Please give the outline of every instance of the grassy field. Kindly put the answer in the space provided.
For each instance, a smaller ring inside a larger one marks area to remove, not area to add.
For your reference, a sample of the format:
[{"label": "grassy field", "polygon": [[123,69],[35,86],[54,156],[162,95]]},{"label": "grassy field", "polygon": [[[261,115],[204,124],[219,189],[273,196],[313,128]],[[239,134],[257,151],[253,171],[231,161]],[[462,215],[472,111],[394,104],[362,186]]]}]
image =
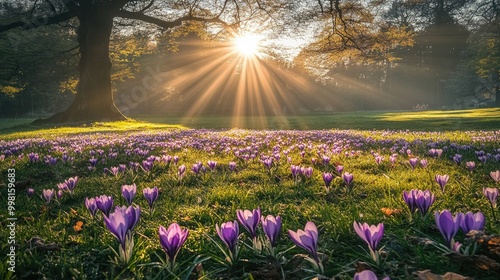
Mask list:
[{"label": "grassy field", "polygon": [[[16,277],[20,279],[293,279],[352,279],[356,272],[369,267],[380,279],[387,275],[394,279],[414,279],[414,275],[427,269],[438,275],[451,272],[480,279],[500,279],[500,262],[494,236],[500,234],[499,214],[482,192],[484,187],[499,188],[495,173],[500,167],[500,141],[498,108],[460,111],[400,112],[357,113],[279,118],[240,119],[243,127],[256,130],[229,129],[207,130],[202,127],[230,128],[235,120],[221,117],[175,118],[136,118],[140,121],[88,124],[84,126],[71,126],[34,128],[19,121],[14,128],[5,120],[1,122],[0,145],[0,227],[7,229],[9,217],[16,217],[13,247],[3,241],[1,249],[0,279],[11,279],[8,253],[15,252]],[[101,210],[93,218],[85,205],[85,199],[105,195],[113,197],[115,207],[128,204],[122,193],[122,186],[136,184],[137,192],[132,201],[134,207],[140,207],[140,219],[131,233],[134,243],[130,262],[120,261],[120,244],[105,224]],[[239,221],[238,257],[228,262],[229,250],[216,233],[216,225],[237,220],[237,210],[260,209],[262,216],[281,216],[282,228],[273,250],[265,250],[270,246],[260,223],[256,232],[263,248],[254,247],[249,233]],[[461,228],[453,239],[463,245],[458,250],[445,241],[435,221],[435,211],[449,210],[452,214],[481,211],[485,215],[484,234],[478,239],[468,238]],[[169,227],[174,222],[190,232],[176,259],[176,264],[172,269],[159,240],[159,226]],[[402,193],[413,189],[430,191],[436,198],[427,213],[417,210],[412,213],[402,197]],[[371,253],[368,246],[356,233],[353,226],[354,221],[385,226],[381,242]],[[312,253],[294,244],[289,231],[302,230],[309,221],[318,228],[317,248]],[[159,187],[159,196],[151,212],[142,190]],[[79,177],[76,187],[70,192],[59,185],[75,175]],[[51,189],[62,192],[48,203],[42,193]],[[435,175],[448,175],[449,179],[443,188],[436,182]],[[0,240],[10,240],[13,231],[1,230]],[[331,184],[326,185],[324,174],[332,174]],[[6,206],[14,195],[14,212]],[[344,177],[353,174],[353,183],[347,183]],[[35,192],[31,198],[26,194],[31,188]],[[331,130],[326,128],[347,128],[351,130]],[[311,176],[302,170],[311,167]],[[291,173],[299,165],[300,173]],[[471,254],[477,241],[478,250]],[[296,130],[302,128],[326,130]],[[257,130],[263,127],[275,130]],[[297,129],[284,131],[277,128]]]},{"label": "grassy field", "polygon": [[359,112],[273,117],[242,117],[220,116],[172,117],[153,117],[135,116],[131,122],[120,122],[112,124],[106,123],[92,123],[83,127],[79,125],[62,127],[46,126],[40,127],[28,125],[35,119],[0,119],[0,137],[24,137],[38,133],[49,134],[84,133],[119,131],[130,131],[172,128],[206,128],[223,129],[230,128],[253,129],[269,129],[273,130],[282,129],[299,129],[303,130],[318,129],[342,129],[375,130],[389,129],[393,130],[438,131],[495,130],[500,129],[500,108],[495,108],[484,109],[443,111],[379,112]]}]

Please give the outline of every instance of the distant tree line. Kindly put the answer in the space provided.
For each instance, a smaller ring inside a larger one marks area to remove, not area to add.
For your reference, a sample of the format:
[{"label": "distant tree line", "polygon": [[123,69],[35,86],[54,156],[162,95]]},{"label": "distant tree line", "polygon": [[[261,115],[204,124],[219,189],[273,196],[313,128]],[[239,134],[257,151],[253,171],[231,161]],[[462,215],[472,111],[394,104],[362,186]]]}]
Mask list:
[{"label": "distant tree line", "polygon": [[[381,1],[337,0],[309,1],[281,1],[287,5],[271,10],[280,16],[269,16],[276,34],[297,34],[314,31],[314,38],[291,62],[279,55],[279,50],[269,50],[262,66],[281,86],[288,94],[272,97],[283,107],[277,108],[272,104],[265,105],[262,112],[285,113],[370,109],[453,108],[480,106],[500,106],[499,78],[500,68],[500,0],[401,0]],[[118,108],[126,114],[180,114],[190,109],[206,88],[202,76],[190,81],[174,82],[179,75],[188,75],[201,65],[195,63],[202,61],[208,64],[214,58],[211,52],[227,37],[211,34],[208,25],[193,20],[165,31],[153,30],[134,21],[116,20],[110,37],[109,54],[112,63],[111,78],[114,100]],[[80,78],[78,65],[82,49],[77,40],[79,22],[78,18],[69,18],[56,24],[40,24],[39,28],[8,29],[10,23],[20,18],[36,18],[36,8],[26,1],[17,0],[0,4],[0,27],[5,28],[0,37],[0,116],[48,115],[62,111],[74,102]],[[236,96],[229,93],[237,90],[236,77],[211,89],[223,98],[215,98],[199,108],[198,113],[232,113]],[[237,77],[241,73],[235,68],[232,73]],[[64,11],[63,4],[53,9]],[[79,1],[60,1],[65,4]],[[287,105],[287,98],[294,101]]]}]

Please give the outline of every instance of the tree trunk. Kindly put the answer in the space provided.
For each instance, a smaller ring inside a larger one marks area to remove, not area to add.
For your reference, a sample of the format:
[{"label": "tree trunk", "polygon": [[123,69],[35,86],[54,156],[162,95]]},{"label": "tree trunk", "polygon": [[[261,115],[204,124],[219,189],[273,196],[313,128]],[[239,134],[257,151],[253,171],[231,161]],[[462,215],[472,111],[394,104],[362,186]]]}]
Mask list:
[{"label": "tree trunk", "polygon": [[495,107],[496,107],[500,108],[500,77],[499,71],[495,69],[497,71],[494,71],[493,76],[493,89],[495,93]]},{"label": "tree trunk", "polygon": [[127,119],[117,108],[114,103],[111,85],[111,62],[109,56],[109,47],[111,31],[113,26],[113,17],[112,10],[105,1],[100,2],[89,4],[82,8],[81,14],[78,18],[80,23],[78,30],[78,40],[80,52],[80,58],[78,69],[80,74],[76,97],[74,101],[67,110],[56,114],[49,118],[36,120],[33,124],[74,122],[103,121],[123,120]]},{"label": "tree trunk", "polygon": [[495,107],[496,107],[500,108],[500,86],[496,86],[495,89]]}]

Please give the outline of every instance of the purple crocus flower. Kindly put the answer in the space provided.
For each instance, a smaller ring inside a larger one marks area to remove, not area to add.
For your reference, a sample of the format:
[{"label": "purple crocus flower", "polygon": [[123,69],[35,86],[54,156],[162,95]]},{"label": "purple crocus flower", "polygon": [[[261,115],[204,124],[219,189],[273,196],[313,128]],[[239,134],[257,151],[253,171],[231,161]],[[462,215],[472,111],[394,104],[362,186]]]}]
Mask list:
[{"label": "purple crocus flower", "polygon": [[273,162],[273,158],[266,158],[268,159],[264,159],[262,162],[265,167],[269,170],[271,169]]},{"label": "purple crocus flower", "polygon": [[120,172],[125,172],[127,168],[125,164],[119,164],[118,168]]},{"label": "purple crocus flower", "polygon": [[203,163],[199,162],[194,164],[193,165],[191,169],[197,176],[199,174],[201,170],[203,165],[201,164]]},{"label": "purple crocus flower", "polygon": [[449,179],[449,175],[445,174],[446,175],[440,175],[436,174],[435,176],[435,180],[439,185],[443,193],[444,193],[445,187]]},{"label": "purple crocus flower", "polygon": [[343,170],[344,170],[344,166],[340,165],[336,165],[336,166],[335,168],[338,174],[342,174]]},{"label": "purple crocus flower", "polygon": [[85,205],[87,209],[88,209],[91,214],[92,217],[95,217],[95,215],[98,209],[95,198],[85,198]]},{"label": "purple crocus flower", "polygon": [[461,216],[457,214],[454,218],[449,210],[445,210],[441,212],[435,211],[435,221],[438,228],[444,238],[447,245],[451,248],[453,239],[456,234],[457,233],[461,223]]},{"label": "purple crocus flower", "polygon": [[470,171],[472,172],[475,168],[476,167],[476,163],[473,161],[469,161],[467,162],[466,163],[466,168]]},{"label": "purple crocus flower", "polygon": [[491,171],[490,174],[491,178],[496,182],[498,182],[496,183],[500,182],[500,170],[495,170],[497,171]]},{"label": "purple crocus flower", "polygon": [[207,163],[207,164],[211,171],[215,170],[216,166],[217,166],[217,162],[215,161],[211,161],[210,159]]},{"label": "purple crocus flower", "polygon": [[131,205],[132,203],[133,198],[135,197],[137,188],[135,184],[135,183],[131,185],[122,185],[122,189],[121,187],[123,197],[124,197],[128,205]]},{"label": "purple crocus flower", "polygon": [[392,154],[389,158],[389,160],[393,166],[395,164],[398,156],[398,154]]},{"label": "purple crocus flower", "polygon": [[177,164],[179,160],[179,157],[175,155],[176,156],[172,156],[174,157],[172,158],[175,164]]},{"label": "purple crocus flower", "polygon": [[377,154],[374,158],[377,165],[379,165],[383,162],[384,158],[383,156],[378,155]]},{"label": "purple crocus flower", "polygon": [[416,205],[415,201],[416,195],[417,190],[416,190],[413,189],[408,192],[406,191],[407,190],[403,191],[402,196],[409,209],[412,214],[416,211]]},{"label": "purple crocus flower", "polygon": [[114,212],[108,215],[110,216],[103,215],[104,221],[108,229],[117,239],[120,243],[123,249],[125,250],[127,238],[126,238],[128,233],[133,230],[139,219],[140,215],[140,207],[135,207],[129,206],[128,208],[122,207],[117,206]]},{"label": "purple crocus flower", "polygon": [[138,162],[129,162],[129,168],[134,171],[137,171],[139,169],[140,165]]},{"label": "purple crocus flower", "polygon": [[348,172],[344,172],[342,176],[342,177],[344,181],[347,186],[350,186],[353,180],[353,174],[351,174]]},{"label": "purple crocus flower", "polygon": [[178,177],[182,178],[185,175],[186,167],[185,165],[182,165],[178,167]]},{"label": "purple crocus flower", "polygon": [[159,192],[157,187],[156,186],[153,188],[147,188],[143,189],[143,192],[144,196],[147,201],[150,208],[151,209],[153,208],[153,204],[158,197]]},{"label": "purple crocus flower", "polygon": [[326,189],[328,190],[330,186],[333,179],[333,175],[330,173],[323,173],[322,175],[325,185]]},{"label": "purple crocus flower", "polygon": [[458,165],[460,165],[461,161],[462,163],[463,156],[460,154],[455,154],[453,157],[453,161]]},{"label": "purple crocus flower", "polygon": [[428,190],[422,191],[413,189],[409,192],[403,191],[403,198],[405,202],[408,206],[412,215],[416,209],[419,209],[420,213],[425,216],[429,209],[435,201],[435,196]]},{"label": "purple crocus flower", "polygon": [[252,239],[256,237],[257,235],[257,228],[261,218],[261,212],[260,208],[257,208],[252,211],[248,210],[237,210],[237,217],[239,221],[250,234],[250,235]]},{"label": "purple crocus flower", "polygon": [[71,194],[72,193],[73,193],[76,186],[78,182],[79,177],[77,176],[73,177],[71,177],[63,182],[66,184],[67,188]]},{"label": "purple crocus flower", "polygon": [[454,244],[452,244],[452,246],[451,250],[454,252],[460,253],[460,248],[461,250],[462,244],[459,242],[454,242]]},{"label": "purple crocus flower", "polygon": [[291,230],[288,230],[289,235],[293,242],[298,246],[304,249],[309,252],[309,253],[314,259],[319,264],[319,259],[317,250],[318,232],[317,228],[313,222],[310,221],[306,223],[304,230],[299,229],[295,232]]},{"label": "purple crocus flower", "polygon": [[108,216],[111,209],[113,205],[113,198],[110,196],[102,195],[95,198],[97,207],[104,215]]},{"label": "purple crocus flower", "polygon": [[171,163],[172,159],[172,156],[168,155],[164,155],[161,157],[161,161],[167,164],[167,165]]},{"label": "purple crocus flower", "polygon": [[364,270],[355,274],[353,280],[378,280],[377,276],[376,275],[373,271],[369,270]]},{"label": "purple crocus flower", "polygon": [[128,232],[129,228],[129,219],[123,210],[122,212],[120,207],[117,207],[113,213],[109,214],[109,218],[105,215],[103,216],[106,226],[111,233],[117,238],[121,245],[124,250],[125,248],[126,236]]},{"label": "purple crocus flower", "polygon": [[415,169],[418,163],[418,158],[413,158],[409,159],[410,167],[411,165],[412,169]]},{"label": "purple crocus flower", "polygon": [[234,222],[230,222],[222,223],[220,227],[216,224],[216,230],[220,238],[226,245],[233,254],[237,244],[237,240],[239,235],[239,228],[238,223],[239,222],[235,221]]},{"label": "purple crocus flower", "polygon": [[324,165],[329,165],[330,161],[330,157],[329,157],[325,155],[322,156],[322,161]]},{"label": "purple crocus flower", "polygon": [[291,170],[292,176],[296,179],[301,172],[301,168],[300,166],[292,165],[291,166]]},{"label": "purple crocus flower", "polygon": [[315,165],[317,163],[317,159],[315,158],[311,158],[311,164]]},{"label": "purple crocus flower", "polygon": [[67,187],[66,183],[58,183],[57,186],[59,190],[63,191],[68,190],[68,185]]},{"label": "purple crocus flower", "polygon": [[483,188],[483,193],[488,199],[490,203],[493,208],[496,208],[496,206],[499,190],[498,188],[491,188],[487,187],[489,188]]},{"label": "purple crocus flower", "polygon": [[443,151],[442,149],[430,149],[429,151],[429,155],[430,155],[434,157],[440,157],[442,155]]},{"label": "purple crocus flower", "polygon": [[236,162],[229,162],[228,166],[230,171],[234,172],[236,168]]},{"label": "purple crocus flower", "polygon": [[426,215],[429,209],[433,204],[435,200],[435,195],[431,193],[431,191],[430,190],[426,190],[424,191],[418,190],[415,195],[415,204],[418,209],[419,209],[420,213],[424,216]]},{"label": "purple crocus flower", "polygon": [[306,168],[302,168],[301,171],[304,176],[308,178],[311,178],[313,173],[313,169],[312,167],[308,167]]},{"label": "purple crocus flower", "polygon": [[91,158],[90,160],[89,158],[89,162],[92,167],[95,167],[97,165],[98,161],[99,160],[95,158]]},{"label": "purple crocus flower", "polygon": [[28,198],[30,198],[34,195],[34,191],[35,192],[33,188],[28,188],[27,190],[27,194]]},{"label": "purple crocus flower", "polygon": [[269,240],[271,244],[272,248],[276,246],[277,239],[281,230],[281,217],[279,216],[273,217],[275,216],[269,215],[268,216],[264,218],[264,217],[261,218],[262,226],[264,232],[266,236]]},{"label": "purple crocus flower", "polygon": [[33,152],[29,154],[28,155],[29,160],[31,163],[35,163],[39,161],[39,159],[40,159],[38,154],[37,153],[33,153]]},{"label": "purple crocus flower", "polygon": [[110,169],[104,168],[108,171],[114,176],[116,177],[118,174],[120,170],[120,168],[118,167],[110,167]]},{"label": "purple crocus flower", "polygon": [[153,162],[146,160],[144,161],[142,161],[142,165],[141,166],[143,170],[147,173],[151,171],[153,167]]},{"label": "purple crocus flower", "polygon": [[427,168],[428,164],[428,160],[426,159],[422,159],[421,158],[420,163],[423,168]]},{"label": "purple crocus flower", "polygon": [[55,191],[52,189],[45,189],[42,191],[42,195],[46,202],[49,203],[50,203],[50,202],[54,196],[55,195]]},{"label": "purple crocus flower", "polygon": [[461,222],[460,226],[462,230],[465,234],[469,233],[472,230],[476,230],[480,231],[483,230],[485,222],[485,217],[483,213],[481,212],[474,213],[470,212],[465,213],[467,214],[459,213],[457,213],[457,216],[460,215]]},{"label": "purple crocus flower", "polygon": [[378,244],[382,238],[384,233],[384,224],[380,222],[377,226],[373,225],[369,225],[366,223],[361,224],[355,221],[354,220],[353,225],[353,226],[355,230],[359,237],[363,239],[368,245],[371,251],[375,251],[378,245]]},{"label": "purple crocus flower", "polygon": [[188,237],[189,231],[188,229],[181,229],[177,223],[173,223],[166,229],[162,226],[159,227],[159,236],[160,244],[171,262],[173,267],[175,259],[180,249]]}]

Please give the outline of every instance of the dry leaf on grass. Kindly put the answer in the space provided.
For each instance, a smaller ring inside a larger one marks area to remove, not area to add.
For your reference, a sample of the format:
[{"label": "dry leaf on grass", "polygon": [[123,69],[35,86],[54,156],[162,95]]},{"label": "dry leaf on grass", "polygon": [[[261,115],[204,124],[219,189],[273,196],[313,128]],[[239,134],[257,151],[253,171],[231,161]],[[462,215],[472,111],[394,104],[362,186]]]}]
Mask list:
[{"label": "dry leaf on grass", "polygon": [[474,280],[474,278],[468,277],[463,276],[455,273],[447,272],[447,273],[443,275],[439,275],[433,274],[430,270],[426,270],[424,271],[420,271],[413,273],[415,279],[420,280]]}]

